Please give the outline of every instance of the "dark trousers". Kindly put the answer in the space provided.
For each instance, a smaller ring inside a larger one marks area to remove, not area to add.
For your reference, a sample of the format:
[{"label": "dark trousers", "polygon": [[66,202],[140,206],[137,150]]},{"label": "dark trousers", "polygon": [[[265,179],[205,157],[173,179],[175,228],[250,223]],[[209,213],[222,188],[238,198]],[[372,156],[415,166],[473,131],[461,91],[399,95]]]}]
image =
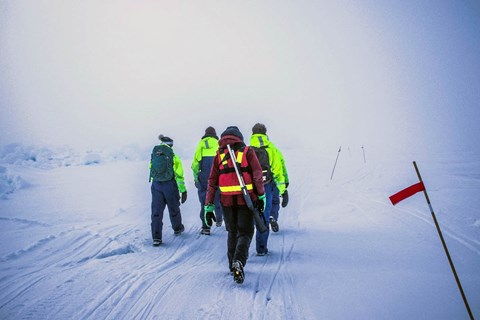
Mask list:
[{"label": "dark trousers", "polygon": [[152,239],[162,239],[163,217],[165,208],[168,207],[169,215],[173,230],[180,230],[182,223],[182,219],[180,209],[180,197],[177,185],[174,179],[170,181],[162,182],[156,181],[152,182],[151,189],[152,196],[151,211],[151,223]]},{"label": "dark trousers", "polygon": [[261,253],[268,252],[268,246],[267,246],[269,235],[269,218],[271,214],[272,206],[272,200],[274,192],[274,188],[277,187],[273,181],[264,185],[266,198],[266,202],[265,211],[263,214],[266,220],[267,224],[267,230],[262,233],[257,228],[256,233],[256,247],[257,253]]},{"label": "dark trousers", "polygon": [[[273,190],[272,199],[272,208],[270,212],[270,216],[272,216],[277,222],[279,218],[280,200],[279,190],[275,183],[274,182],[275,185]],[[269,218],[267,215],[266,217],[267,221]]]},{"label": "dark trousers", "polygon": [[242,262],[243,266],[246,264],[248,257],[250,244],[254,233],[254,226],[253,213],[245,206],[234,206],[230,207],[223,207],[224,219],[228,233],[227,244],[227,254],[229,263],[229,267],[231,267],[233,261],[237,260]]}]

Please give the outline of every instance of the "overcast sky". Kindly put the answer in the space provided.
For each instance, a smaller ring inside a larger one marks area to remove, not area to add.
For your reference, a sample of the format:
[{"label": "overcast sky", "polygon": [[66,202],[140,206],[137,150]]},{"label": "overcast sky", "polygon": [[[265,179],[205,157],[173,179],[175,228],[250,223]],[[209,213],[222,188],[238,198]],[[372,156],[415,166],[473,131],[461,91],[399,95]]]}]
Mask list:
[{"label": "overcast sky", "polygon": [[0,1],[0,145],[15,142],[38,145],[69,145],[83,147],[96,147],[133,143],[144,145],[156,144],[158,133],[169,135],[179,144],[193,149],[207,126],[213,125],[219,133],[229,125],[238,125],[248,140],[253,124],[261,121],[267,125],[270,138],[279,146],[287,147],[293,144],[309,144],[321,149],[341,145],[385,148],[437,150],[480,147],[480,5],[478,1],[219,1],[40,1]]}]

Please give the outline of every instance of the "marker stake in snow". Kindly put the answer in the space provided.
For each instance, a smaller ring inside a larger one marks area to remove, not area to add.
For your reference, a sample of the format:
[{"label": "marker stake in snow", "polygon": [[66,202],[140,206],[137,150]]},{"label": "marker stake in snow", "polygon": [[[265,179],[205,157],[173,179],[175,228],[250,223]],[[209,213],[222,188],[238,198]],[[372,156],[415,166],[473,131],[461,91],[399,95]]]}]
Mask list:
[{"label": "marker stake in snow", "polygon": [[391,196],[390,199],[393,205],[417,193],[418,192],[423,191],[428,205],[433,219],[447,257],[458,287],[470,318],[471,320],[475,320],[474,319],[472,312],[470,308],[454,266],[453,262],[450,255],[439,225],[434,212],[421,176],[415,161],[413,161],[413,164],[420,182],[417,183]]},{"label": "marker stake in snow", "polygon": [[[453,262],[451,258],[440,228],[438,223],[427,193],[426,189],[425,187],[423,191],[428,205],[433,219],[440,238],[446,254],[451,268],[455,278],[463,300],[471,320],[474,320],[473,314],[470,308],[466,297],[463,290],[458,276],[455,269]],[[419,170],[415,161],[412,162],[414,166],[419,180],[423,183]]]},{"label": "marker stake in snow", "polygon": [[332,172],[330,180],[332,180],[333,176],[335,170],[339,155],[341,151],[341,145],[338,151],[334,166]]}]

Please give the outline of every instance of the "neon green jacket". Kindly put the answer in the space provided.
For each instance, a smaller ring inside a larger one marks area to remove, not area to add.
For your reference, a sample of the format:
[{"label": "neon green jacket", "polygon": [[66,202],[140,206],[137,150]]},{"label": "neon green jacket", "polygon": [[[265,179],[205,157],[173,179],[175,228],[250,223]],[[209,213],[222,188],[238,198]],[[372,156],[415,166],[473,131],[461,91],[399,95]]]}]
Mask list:
[{"label": "neon green jacket", "polygon": [[282,162],[283,157],[276,147],[269,141],[267,135],[263,134],[253,134],[250,139],[250,145],[254,147],[265,147],[268,155],[270,163],[270,167],[273,177],[273,179],[276,184],[281,196],[283,194],[286,188]]},{"label": "neon green jacket", "polygon": [[[176,182],[180,193],[186,192],[186,189],[184,179],[184,172],[181,160],[174,152],[174,166],[173,166],[175,177]],[[149,169],[150,167],[151,169],[152,163],[150,161]],[[163,145],[165,145],[172,149],[172,150],[174,149],[166,144]]]},{"label": "neon green jacket", "polygon": [[[193,172],[194,181],[198,183],[199,177],[199,172],[206,176],[207,180],[210,172],[211,165],[218,149],[218,141],[215,137],[209,136],[204,136],[199,142],[197,146],[196,151],[193,158],[191,168]],[[210,158],[208,162],[205,158]]]},{"label": "neon green jacket", "polygon": [[284,157],[280,150],[271,142],[270,143],[270,147],[272,147],[276,149],[281,159],[283,174],[285,183],[289,183],[288,172],[285,163]]}]

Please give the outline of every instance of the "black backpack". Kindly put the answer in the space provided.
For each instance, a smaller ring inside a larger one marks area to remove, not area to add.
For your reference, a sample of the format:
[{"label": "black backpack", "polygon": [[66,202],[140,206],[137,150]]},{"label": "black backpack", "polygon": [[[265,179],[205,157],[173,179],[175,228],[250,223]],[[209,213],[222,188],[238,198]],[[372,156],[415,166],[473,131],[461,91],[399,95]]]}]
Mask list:
[{"label": "black backpack", "polygon": [[150,177],[154,181],[171,181],[174,177],[174,171],[173,167],[174,163],[174,155],[173,151],[170,147],[160,144],[162,145],[155,146],[152,152],[151,159]]},{"label": "black backpack", "polygon": [[273,175],[271,171],[270,161],[269,160],[269,156],[265,146],[259,147],[255,147],[251,146],[250,148],[252,148],[255,152],[258,159],[261,165],[263,174],[263,180],[265,184],[269,183],[273,180]]}]

